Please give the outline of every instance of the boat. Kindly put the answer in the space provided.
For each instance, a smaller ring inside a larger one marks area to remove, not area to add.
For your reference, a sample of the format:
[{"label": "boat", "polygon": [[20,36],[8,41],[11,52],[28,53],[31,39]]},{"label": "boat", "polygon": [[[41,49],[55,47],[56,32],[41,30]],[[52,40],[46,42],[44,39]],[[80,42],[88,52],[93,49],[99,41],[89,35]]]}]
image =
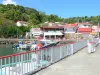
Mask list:
[{"label": "boat", "polygon": [[[36,50],[36,45],[37,47],[38,40],[34,40],[36,41],[32,41],[27,43],[23,42],[19,42],[19,43],[13,45],[12,47],[13,49],[22,50]],[[42,39],[43,40],[39,40],[40,42],[43,46],[43,48],[47,48],[53,46],[55,46],[58,42],[55,41]]]},{"label": "boat", "polygon": [[32,45],[27,43],[21,42],[14,44],[12,46],[13,49],[24,50],[30,50],[30,46]]},{"label": "boat", "polygon": [[[58,42],[49,40],[40,40],[40,41],[43,46],[43,48],[48,48],[49,47],[56,46]],[[32,50],[36,50],[37,42],[37,41],[33,43],[30,49]]]}]

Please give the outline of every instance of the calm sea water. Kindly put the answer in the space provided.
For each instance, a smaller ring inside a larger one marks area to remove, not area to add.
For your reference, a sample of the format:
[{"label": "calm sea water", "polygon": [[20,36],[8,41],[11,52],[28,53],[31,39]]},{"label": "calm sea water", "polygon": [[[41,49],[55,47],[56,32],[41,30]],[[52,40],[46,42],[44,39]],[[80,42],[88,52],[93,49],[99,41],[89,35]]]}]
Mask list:
[{"label": "calm sea water", "polygon": [[15,49],[12,49],[12,45],[11,44],[9,45],[10,44],[4,45],[6,44],[0,44],[0,56],[4,56],[9,55],[17,52],[16,51]]},{"label": "calm sea water", "polygon": [[[5,56],[17,53],[26,51],[25,50],[23,51],[24,50],[19,50],[13,49],[11,43],[10,45],[8,44],[6,45],[2,44],[4,45],[0,44],[0,57],[3,56]],[[6,64],[9,64],[9,60],[7,58],[6,60]],[[2,61],[2,65],[5,65],[5,61],[3,59]],[[13,59],[13,64],[15,60],[15,59],[13,56],[14,61]],[[12,62],[12,59],[11,60]]]}]

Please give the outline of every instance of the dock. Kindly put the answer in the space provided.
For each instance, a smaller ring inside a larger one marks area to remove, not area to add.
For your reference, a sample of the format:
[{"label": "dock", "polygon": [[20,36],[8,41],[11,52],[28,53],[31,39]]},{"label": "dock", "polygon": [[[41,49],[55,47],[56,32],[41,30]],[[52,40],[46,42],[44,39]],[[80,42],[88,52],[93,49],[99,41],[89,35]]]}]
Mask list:
[{"label": "dock", "polygon": [[61,61],[59,61],[59,62],[52,65],[40,71],[35,74],[32,75],[100,75],[100,65],[99,67],[100,63],[100,45],[96,47],[96,52],[92,53],[93,54],[88,54],[88,52],[87,48],[85,48],[81,50],[75,54],[69,57],[64,59]]}]

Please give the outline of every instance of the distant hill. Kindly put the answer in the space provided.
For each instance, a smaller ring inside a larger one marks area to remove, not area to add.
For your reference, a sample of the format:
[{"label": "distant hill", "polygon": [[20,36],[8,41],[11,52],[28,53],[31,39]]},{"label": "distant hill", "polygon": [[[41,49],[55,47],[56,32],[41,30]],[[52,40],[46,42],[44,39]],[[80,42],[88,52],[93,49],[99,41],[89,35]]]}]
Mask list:
[{"label": "distant hill", "polygon": [[[16,6],[12,4],[5,5],[1,4],[0,5],[0,20],[3,21],[5,19],[10,21],[11,24],[11,22],[16,23],[18,21],[25,21],[29,23],[31,25],[36,25],[46,22],[63,22],[68,23],[83,22],[90,22],[94,24],[97,24],[97,22],[100,22],[100,16],[95,16],[87,17],[89,16],[79,17],[66,18],[62,18],[58,16],[53,14],[49,15],[47,15],[43,12],[38,11],[35,9],[21,6],[17,5]],[[66,15],[69,15],[67,13],[66,11]],[[2,24],[1,21],[0,23]]]},{"label": "distant hill", "polygon": [[[84,22],[89,22],[96,25],[98,24],[99,21],[100,23],[100,16],[95,16],[87,17],[89,16],[80,17],[64,18],[62,18],[58,16],[53,14],[49,15],[48,15],[43,12],[38,11],[35,9],[21,6],[17,5],[16,6],[12,4],[5,5],[1,4],[0,5],[0,38],[16,38],[22,36],[20,35],[25,36],[26,32],[30,30],[31,27],[41,27],[39,26],[45,22],[56,22],[65,23],[69,23]],[[19,27],[15,25],[17,21],[24,21],[28,23],[28,26],[27,27],[23,26]],[[68,15],[67,13],[66,11],[66,15]]]},{"label": "distant hill", "polygon": [[[30,27],[40,27],[40,24],[43,24],[45,22],[49,22],[47,21],[52,22],[60,22],[58,21],[62,22],[60,21],[64,20],[56,15],[50,14],[52,15],[47,15],[43,12],[38,11],[35,9],[21,6],[17,5],[16,6],[12,4],[5,5],[1,4],[0,5],[0,38],[5,38],[14,37],[12,38],[16,37],[15,38],[20,36],[21,35],[25,36],[25,33],[30,30]],[[21,26],[21,27],[16,26],[16,22],[18,21],[24,21],[28,23],[28,27]]]},{"label": "distant hill", "polygon": [[21,6],[17,5],[16,6],[12,4],[4,5],[0,4],[0,13],[6,16],[5,17],[5,18],[11,20],[15,22],[20,20],[27,21],[31,18],[32,15],[36,20],[39,20],[39,12],[38,11],[34,9]]},{"label": "distant hill", "polygon": [[1,13],[2,17],[0,17],[1,20],[3,16],[4,18],[10,20],[14,22],[21,21],[25,21],[30,23],[31,24],[38,24],[49,21],[55,22],[56,21],[61,21],[62,19],[61,18],[57,16],[52,14],[53,15],[49,15],[51,16],[45,14],[44,12],[40,12],[35,9],[21,6],[17,5],[16,6],[12,4],[5,5],[1,4],[0,5],[0,15]]}]

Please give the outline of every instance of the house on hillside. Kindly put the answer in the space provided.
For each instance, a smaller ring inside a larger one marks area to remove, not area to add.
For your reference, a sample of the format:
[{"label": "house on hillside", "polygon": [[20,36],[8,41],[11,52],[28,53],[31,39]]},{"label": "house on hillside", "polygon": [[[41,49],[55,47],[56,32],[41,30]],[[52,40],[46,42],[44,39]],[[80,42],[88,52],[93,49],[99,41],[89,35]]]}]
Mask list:
[{"label": "house on hillside", "polygon": [[92,26],[92,32],[100,32],[100,27],[96,26]]},{"label": "house on hillside", "polygon": [[92,25],[90,24],[85,23],[81,23],[78,25],[78,28],[77,32],[80,33],[91,33],[92,31]]},{"label": "house on hillside", "polygon": [[85,22],[83,23],[78,23],[79,28],[92,28],[92,24],[88,23],[89,22]]},{"label": "house on hillside", "polygon": [[16,25],[19,26],[27,26],[29,24],[27,22],[23,21],[17,21]]},{"label": "house on hillside", "polygon": [[92,28],[78,28],[77,32],[80,33],[88,33],[88,34],[92,32]]},{"label": "house on hillside", "polygon": [[82,33],[85,38],[89,37],[89,35],[92,31],[92,25],[90,24],[82,23],[78,25],[78,28],[77,33]]},{"label": "house on hillside", "polygon": [[64,33],[76,33],[77,32],[78,24],[68,24],[64,25]]},{"label": "house on hillside", "polygon": [[32,28],[31,27],[30,32],[33,37],[41,37],[39,36],[43,35],[43,33],[40,28]]},{"label": "house on hillside", "polygon": [[63,26],[53,25],[51,23],[47,26],[42,26],[40,27],[43,32],[43,39],[52,39],[53,41],[53,39],[57,40],[58,39],[62,39],[64,36],[63,32],[64,34],[64,27]]},{"label": "house on hillside", "polygon": [[91,34],[97,35],[99,33],[100,35],[100,27],[99,27],[95,25],[96,26],[92,26],[92,33]]}]

